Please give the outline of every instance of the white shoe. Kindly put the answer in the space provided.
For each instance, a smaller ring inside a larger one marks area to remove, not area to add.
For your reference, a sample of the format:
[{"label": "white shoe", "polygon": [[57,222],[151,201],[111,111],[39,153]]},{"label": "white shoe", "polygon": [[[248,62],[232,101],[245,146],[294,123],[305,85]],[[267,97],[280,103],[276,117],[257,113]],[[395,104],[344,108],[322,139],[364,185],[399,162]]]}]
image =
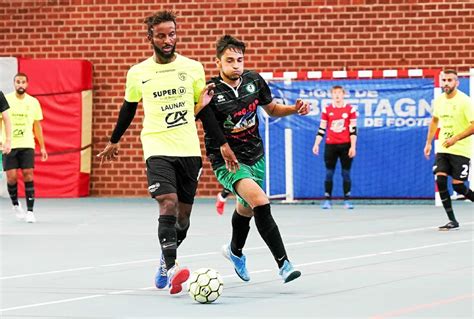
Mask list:
[{"label": "white shoe", "polygon": [[33,211],[27,211],[25,220],[26,220],[27,223],[35,223],[36,221],[35,215],[34,215]]},{"label": "white shoe", "polygon": [[26,216],[25,212],[22,208],[20,202],[18,205],[14,205],[13,208],[15,215],[18,220],[25,220]]}]

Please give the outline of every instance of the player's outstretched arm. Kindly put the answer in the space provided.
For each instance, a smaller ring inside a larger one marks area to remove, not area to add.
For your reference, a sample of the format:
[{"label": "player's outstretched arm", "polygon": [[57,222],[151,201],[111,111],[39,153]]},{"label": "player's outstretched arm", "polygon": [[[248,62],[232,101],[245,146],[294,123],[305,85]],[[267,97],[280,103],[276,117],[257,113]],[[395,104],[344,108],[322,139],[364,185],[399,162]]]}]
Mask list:
[{"label": "player's outstretched arm", "polygon": [[124,100],[123,104],[120,110],[116,125],[112,134],[110,140],[102,152],[101,152],[96,156],[100,158],[101,165],[103,161],[111,161],[117,158],[118,156],[119,145],[118,144],[122,136],[128,128],[132,121],[136,113],[138,102],[129,102]]},{"label": "player's outstretched arm", "polygon": [[277,104],[274,99],[271,103],[264,106],[263,107],[267,114],[274,117],[282,117],[294,114],[303,115],[307,115],[310,110],[310,103],[301,99],[296,99],[295,105],[291,106],[279,104]]}]

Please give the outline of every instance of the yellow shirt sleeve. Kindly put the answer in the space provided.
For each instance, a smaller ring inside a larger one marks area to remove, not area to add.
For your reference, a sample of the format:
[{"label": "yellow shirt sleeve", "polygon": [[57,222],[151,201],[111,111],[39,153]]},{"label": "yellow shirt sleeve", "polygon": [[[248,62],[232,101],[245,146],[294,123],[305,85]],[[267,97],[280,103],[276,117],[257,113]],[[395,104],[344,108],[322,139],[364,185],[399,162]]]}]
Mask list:
[{"label": "yellow shirt sleeve", "polygon": [[141,84],[139,80],[138,74],[135,70],[133,66],[127,73],[126,84],[125,100],[129,102],[139,102],[142,98],[142,93]]},{"label": "yellow shirt sleeve", "polygon": [[194,101],[196,104],[199,100],[200,95],[205,86],[205,74],[202,66],[201,64],[199,70],[197,70],[197,76],[193,84],[194,92]]}]

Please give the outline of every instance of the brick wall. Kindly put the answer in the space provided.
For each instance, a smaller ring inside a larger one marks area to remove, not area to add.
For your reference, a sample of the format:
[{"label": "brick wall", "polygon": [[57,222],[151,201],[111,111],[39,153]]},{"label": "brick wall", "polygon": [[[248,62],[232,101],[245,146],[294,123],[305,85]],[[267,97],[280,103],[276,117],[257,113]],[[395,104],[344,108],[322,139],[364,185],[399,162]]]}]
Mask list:
[{"label": "brick wall", "polygon": [[[125,77],[128,68],[151,54],[142,21],[150,13],[169,7],[178,12],[178,51],[182,54],[200,61],[204,64],[208,77],[216,72],[213,61],[214,43],[218,37],[227,33],[243,39],[249,47],[245,67],[261,71],[293,71],[357,69],[418,68],[452,67],[463,72],[474,66],[474,2],[454,0],[322,0],[280,1],[258,0],[202,0],[52,0],[46,1],[0,0],[0,56],[19,56],[33,58],[77,58],[90,60],[94,66],[93,151],[94,155],[103,148],[114,125],[123,97]],[[111,165],[102,166],[94,159],[92,175],[92,196],[146,196],[146,183],[139,139],[139,132],[143,113],[140,111],[121,142],[121,156],[119,161]],[[212,196],[218,186],[206,160],[198,196]]]}]

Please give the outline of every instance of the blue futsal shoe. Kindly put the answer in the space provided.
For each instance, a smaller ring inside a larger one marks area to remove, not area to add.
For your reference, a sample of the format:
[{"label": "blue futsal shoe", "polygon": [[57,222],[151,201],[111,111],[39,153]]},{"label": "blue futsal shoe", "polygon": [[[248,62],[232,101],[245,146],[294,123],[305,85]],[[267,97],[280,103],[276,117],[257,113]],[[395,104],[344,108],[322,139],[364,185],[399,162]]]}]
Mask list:
[{"label": "blue futsal shoe", "polygon": [[332,207],[332,205],[331,200],[325,200],[322,205],[322,207],[321,205],[322,209],[331,209]]},{"label": "blue futsal shoe", "polygon": [[348,200],[344,200],[344,207],[347,209],[354,209],[354,207],[352,203]]},{"label": "blue futsal shoe", "polygon": [[301,276],[301,272],[298,270],[294,269],[293,265],[287,260],[285,260],[283,266],[279,269],[279,274],[282,278],[285,284]]},{"label": "blue futsal shoe", "polygon": [[243,255],[240,257],[234,255],[231,251],[230,245],[224,245],[222,248],[222,252],[225,258],[232,262],[233,265],[236,273],[243,281],[249,281],[250,277],[248,271],[246,267],[246,257],[247,256]]},{"label": "blue futsal shoe", "polygon": [[161,289],[163,289],[167,287],[168,283],[168,279],[166,266],[163,254],[162,253],[160,260],[160,264],[157,270],[155,277],[155,284],[156,288]]}]

